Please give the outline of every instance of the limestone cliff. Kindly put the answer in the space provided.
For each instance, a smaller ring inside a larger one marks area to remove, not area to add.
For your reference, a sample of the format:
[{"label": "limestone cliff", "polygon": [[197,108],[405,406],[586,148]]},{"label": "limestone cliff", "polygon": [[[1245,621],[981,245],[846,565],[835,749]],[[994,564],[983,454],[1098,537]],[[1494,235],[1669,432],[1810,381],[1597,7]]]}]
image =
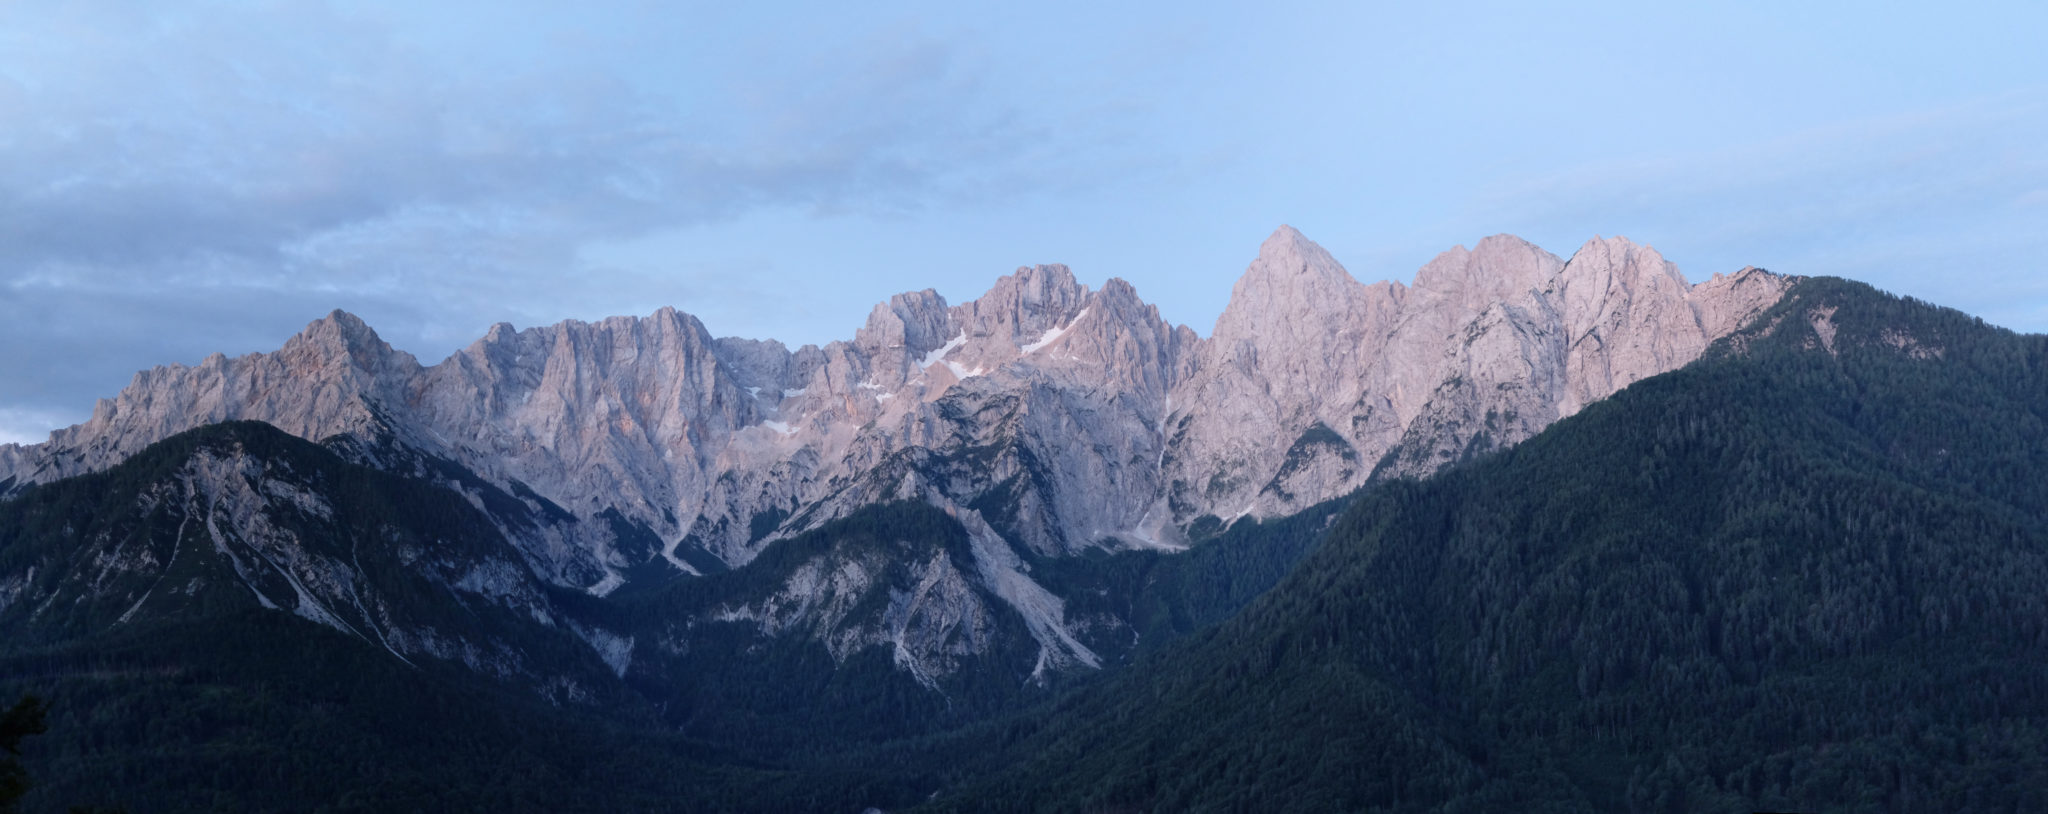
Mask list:
[{"label": "limestone cliff", "polygon": [[1062,265],[1022,267],[975,300],[952,306],[930,289],[880,303],[850,341],[790,349],[776,342],[713,337],[697,319],[675,311],[518,330],[502,324],[444,361],[426,368],[342,311],[315,321],[276,352],[148,370],[86,421],[32,447],[0,447],[0,490],[100,469],[180,430],[231,419],[259,419],[306,439],[334,441],[381,465],[427,474],[442,459],[476,472],[556,522],[506,529],[547,579],[604,593],[650,561],[689,571],[747,563],[764,545],[900,493],[910,477],[929,500],[972,509],[1009,542],[1046,556],[1097,546],[1177,547],[1216,522],[1281,514],[1348,492],[1375,476],[1424,475],[1467,455],[1513,443],[1641,378],[1680,366],[1780,297],[1785,279],[1750,268],[1692,286],[1654,250],[1619,238],[1590,240],[1566,261],[1512,236],[1493,236],[1435,257],[1411,283],[1359,284],[1328,252],[1287,226],[1262,245],[1208,339],[1166,322],[1121,279],[1092,291]]}]

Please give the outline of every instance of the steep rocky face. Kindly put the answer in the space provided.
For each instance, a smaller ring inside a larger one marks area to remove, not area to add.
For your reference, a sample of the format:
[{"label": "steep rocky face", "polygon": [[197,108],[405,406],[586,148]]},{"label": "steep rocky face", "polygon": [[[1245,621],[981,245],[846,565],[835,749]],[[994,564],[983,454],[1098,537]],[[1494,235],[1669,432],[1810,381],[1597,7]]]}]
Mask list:
[{"label": "steep rocky face", "polygon": [[[711,622],[750,627],[769,638],[792,637],[816,642],[838,663],[873,648],[887,651],[891,663],[925,688],[942,691],[960,673],[1007,672],[1021,682],[1043,682],[1054,674],[1101,666],[1101,656],[1076,639],[1062,599],[1031,578],[1021,556],[975,510],[961,507],[912,475],[896,497],[928,505],[911,509],[887,501],[862,507],[832,533],[802,535],[765,567],[776,578],[763,589],[757,577],[740,592],[717,597],[692,626],[668,624],[655,645],[670,652],[687,653],[713,645],[724,631],[694,629]],[[875,536],[862,530],[874,525],[878,504],[887,519],[908,521]]]},{"label": "steep rocky face", "polygon": [[1643,378],[1680,367],[1699,357],[1706,347],[1779,300],[1790,280],[1751,268],[1689,287],[1675,267],[1650,248],[1633,244],[1623,238],[1595,238],[1520,302],[1506,301],[1472,324],[1463,342],[1452,344],[1452,362],[1421,416],[1410,423],[1385,474],[1423,476],[1454,460],[1520,442],[1550,424]]},{"label": "steep rocky face", "polygon": [[805,561],[768,595],[748,598],[715,609],[710,618],[718,622],[752,624],[770,638],[795,637],[814,640],[840,663],[864,648],[887,647],[895,665],[929,688],[997,646],[998,619],[985,590],[943,550],[877,550],[857,552],[833,552]]},{"label": "steep rocky face", "polygon": [[476,343],[422,373],[408,385],[407,421],[430,430],[426,443],[489,477],[518,482],[582,515],[637,506],[627,515],[651,528],[673,533],[681,516],[696,511],[707,489],[706,470],[738,429],[760,423],[763,406],[720,364],[712,338],[695,318],[665,308],[647,319],[613,318],[595,324],[574,322],[516,332],[502,323]]},{"label": "steep rocky face", "polygon": [[797,350],[785,360],[760,358],[775,350],[724,339],[733,368],[760,371],[747,387],[778,395],[759,429],[739,433],[714,468],[719,472],[683,543],[715,552],[729,562],[743,562],[768,541],[831,521],[893,492],[905,467],[926,472],[949,500],[967,504],[999,494],[1004,531],[1040,554],[1059,554],[1107,539],[1143,543],[1145,525],[1166,523],[1164,511],[1147,518],[1158,491],[1159,423],[1170,388],[1186,373],[1197,340],[1190,330],[1169,326],[1120,279],[1093,292],[1057,265],[1024,268],[1002,278],[980,299],[951,308],[933,291],[899,296],[876,308],[853,342]]},{"label": "steep rocky face", "polygon": [[1561,278],[1545,292],[1557,302],[1564,329],[1567,392],[1559,413],[1568,414],[1648,374],[1670,369],[1699,356],[1710,339],[1697,309],[1688,300],[1688,286],[1675,265],[1663,259],[1654,249],[1636,246],[1621,238],[1588,241],[1573,258],[1572,274]]},{"label": "steep rocky face", "polygon": [[1369,374],[1383,355],[1408,290],[1397,283],[1359,284],[1323,249],[1284,225],[1263,244],[1259,255],[1234,287],[1232,298],[1201,351],[1194,376],[1175,392],[1163,475],[1169,482],[1169,508],[1176,525],[1208,513],[1230,519],[1260,512],[1260,494],[1291,489],[1310,502],[1338,494],[1349,484],[1369,474],[1373,458],[1362,458],[1352,439],[1359,433],[1308,432],[1350,420],[1335,416],[1365,398]]},{"label": "steep rocky face", "polygon": [[776,342],[712,337],[696,319],[667,308],[651,316],[516,330],[505,324],[432,368],[390,348],[356,318],[336,311],[275,352],[147,371],[88,421],[36,446],[0,448],[0,490],[103,468],[178,430],[233,418],[260,419],[306,439],[337,439],[360,459],[429,476],[436,459],[473,471],[545,522],[500,522],[546,579],[604,594],[651,560],[693,573],[745,564],[766,545],[899,495],[913,477],[921,499],[966,509],[1018,549],[1050,557],[1097,545],[1177,547],[1221,521],[1286,513],[1359,487],[1373,476],[1425,474],[1466,455],[1512,443],[1640,378],[1682,365],[1780,296],[1784,280],[1754,269],[1691,286],[1655,251],[1618,238],[1590,241],[1567,262],[1509,235],[1440,254],[1410,284],[1359,284],[1324,249],[1285,226],[1263,244],[1208,340],[1166,322],[1121,279],[1092,291],[1061,265],[1022,267],[975,300],[952,306],[933,290],[901,294],[876,307],[851,340],[792,350]]},{"label": "steep rocky face", "polygon": [[1519,442],[1556,420],[1641,378],[1681,366],[1781,296],[1785,279],[1752,269],[1692,286],[1655,251],[1620,238],[1591,240],[1566,262],[1512,236],[1494,236],[1441,254],[1419,272],[1412,286],[1359,284],[1318,247],[1286,226],[1269,239],[1240,282],[1189,383],[1175,393],[1166,466],[1174,525],[1287,513],[1356,488],[1374,476],[1424,475],[1469,455]]},{"label": "steep rocky face", "polygon": [[337,310],[288,340],[279,351],[230,359],[217,353],[193,367],[174,365],[143,371],[117,397],[99,401],[89,422],[56,431],[48,443],[0,452],[0,464],[11,464],[11,471],[0,472],[0,481],[11,475],[21,483],[43,482],[107,468],[159,440],[194,427],[243,418],[259,418],[301,438],[318,439],[339,434],[367,431],[378,424],[377,405],[402,402],[405,385],[421,369],[412,355],[391,348],[355,316]]}]

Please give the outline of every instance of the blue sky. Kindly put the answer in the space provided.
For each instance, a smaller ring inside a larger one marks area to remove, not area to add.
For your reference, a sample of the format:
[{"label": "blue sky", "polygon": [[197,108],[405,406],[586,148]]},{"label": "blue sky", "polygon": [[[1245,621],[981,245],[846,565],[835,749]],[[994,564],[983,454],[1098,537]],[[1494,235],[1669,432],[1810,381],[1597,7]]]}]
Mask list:
[{"label": "blue sky", "polygon": [[433,363],[503,319],[522,326],[680,307],[718,333],[817,343],[850,336],[877,300],[929,286],[958,303],[1022,263],[1064,262],[1091,285],[1122,276],[1167,317],[1206,333],[1263,237],[1288,222],[1326,246],[1360,279],[1407,279],[1437,251],[1509,231],[1565,256],[1590,236],[1622,234],[1657,247],[1695,280],[1752,264],[1794,274],[1838,274],[1966,310],[2017,330],[2048,331],[2048,4],[1709,3],[1705,4],[1124,3],[931,4],[110,3],[0,1],[0,441],[38,441],[149,366],[270,349],[332,307],[356,311],[396,345]]}]

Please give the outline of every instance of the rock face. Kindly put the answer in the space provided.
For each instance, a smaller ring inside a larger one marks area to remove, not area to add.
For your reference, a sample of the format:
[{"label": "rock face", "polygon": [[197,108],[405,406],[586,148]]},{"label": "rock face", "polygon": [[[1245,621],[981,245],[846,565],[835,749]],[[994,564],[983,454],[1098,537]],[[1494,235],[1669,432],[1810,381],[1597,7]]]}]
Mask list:
[{"label": "rock face", "polygon": [[1285,226],[1270,238],[1237,287],[1188,384],[1175,394],[1166,470],[1174,522],[1184,527],[1207,515],[1224,519],[1287,513],[1358,487],[1374,475],[1424,475],[1473,453],[1512,444],[1641,378],[1676,368],[1698,357],[1708,344],[1779,298],[1786,279],[1753,269],[1691,287],[1656,251],[1619,238],[1590,240],[1567,262],[1513,236],[1496,236],[1440,254],[1420,271],[1411,287],[1396,283],[1358,284],[1323,250]]},{"label": "rock face", "polygon": [[21,482],[40,482],[105,469],[155,442],[193,427],[245,418],[260,419],[298,437],[317,439],[339,434],[371,432],[380,425],[376,406],[403,402],[407,385],[422,369],[410,354],[394,350],[355,316],[337,310],[288,340],[279,351],[230,359],[216,353],[194,367],[175,365],[143,371],[116,398],[100,400],[88,422],[56,431],[48,443],[10,450],[15,469],[0,476],[17,475]]},{"label": "rock face", "polygon": [[[887,649],[892,664],[924,687],[944,693],[947,680],[961,673],[1006,672],[1040,684],[1052,673],[1099,668],[1103,658],[1078,639],[1062,600],[1030,577],[1024,559],[972,509],[962,508],[926,486],[917,497],[942,514],[940,541],[907,539],[900,529],[882,546],[847,545],[842,538],[830,549],[813,553],[782,575],[772,592],[743,595],[721,603],[701,619],[754,626],[767,638],[796,637],[815,641],[841,664],[864,648]],[[700,651],[704,647],[673,626],[655,641],[670,652]]]},{"label": "rock face", "polygon": [[[1566,262],[1514,237],[1496,236],[1440,254],[1410,284],[1359,284],[1324,249],[1285,226],[1264,243],[1208,339],[1167,323],[1121,279],[1091,291],[1061,265],[1018,268],[977,300],[952,306],[932,290],[898,295],[877,306],[852,340],[791,350],[777,342],[713,337],[697,319],[674,311],[517,330],[506,324],[431,368],[390,347],[351,314],[333,312],[272,353],[148,370],[86,421],[32,447],[0,447],[0,491],[104,468],[177,431],[231,419],[260,419],[299,437],[339,444],[384,467],[430,474],[437,459],[460,464],[553,521],[505,528],[543,578],[604,594],[650,561],[692,572],[745,564],[768,543],[902,495],[955,508],[1021,551],[1051,557],[1095,546],[1180,547],[1219,522],[1281,514],[1348,492],[1375,475],[1423,475],[1474,452],[1511,444],[1638,379],[1682,365],[1780,296],[1786,280],[1752,268],[1691,287],[1656,251],[1619,238],[1590,240]],[[1086,664],[1088,658],[1044,634],[1046,658]],[[769,625],[783,624],[782,604],[745,610]],[[1038,601],[1014,584],[1010,603]]]}]

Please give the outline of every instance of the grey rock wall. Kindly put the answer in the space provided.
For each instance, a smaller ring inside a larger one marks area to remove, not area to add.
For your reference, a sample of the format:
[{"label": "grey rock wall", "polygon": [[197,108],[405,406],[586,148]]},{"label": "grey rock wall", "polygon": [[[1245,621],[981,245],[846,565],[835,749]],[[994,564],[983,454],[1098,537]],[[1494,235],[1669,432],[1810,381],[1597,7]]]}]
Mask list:
[{"label": "grey rock wall", "polygon": [[[584,530],[529,536],[530,558],[553,580],[603,593],[653,556],[689,572],[711,559],[740,566],[767,544],[893,495],[913,471],[937,501],[982,508],[990,529],[1042,556],[1099,546],[1179,547],[1205,518],[1273,517],[1351,491],[1375,475],[1420,476],[1476,452],[1512,444],[1639,379],[1681,366],[1781,296],[1786,280],[1754,268],[1691,285],[1653,249],[1619,238],[1590,240],[1567,261],[1504,234],[1440,254],[1411,283],[1358,283],[1328,252],[1287,226],[1264,242],[1207,340],[1165,321],[1122,279],[1092,291],[1062,265],[1022,267],[975,300],[952,306],[932,290],[898,295],[877,306],[852,340],[791,350],[777,342],[713,337],[696,318],[675,311],[518,330],[503,324],[442,362],[426,368],[343,311],[315,321],[276,352],[147,370],[84,422],[38,446],[0,446],[0,483],[13,487],[104,468],[179,430],[230,419],[260,419],[307,439],[351,438],[454,461],[539,506],[545,500],[584,523]],[[631,549],[600,516],[611,512],[660,539],[660,551]]]}]

